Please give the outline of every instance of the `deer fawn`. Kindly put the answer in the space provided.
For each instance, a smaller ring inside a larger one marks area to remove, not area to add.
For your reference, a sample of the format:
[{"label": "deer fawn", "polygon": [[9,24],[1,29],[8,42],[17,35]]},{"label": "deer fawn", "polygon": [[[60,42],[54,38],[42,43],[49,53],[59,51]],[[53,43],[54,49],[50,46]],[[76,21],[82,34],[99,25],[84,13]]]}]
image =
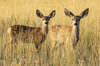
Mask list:
[{"label": "deer fawn", "polygon": [[10,40],[11,44],[18,43],[19,40],[25,43],[34,43],[37,50],[39,51],[41,48],[42,43],[43,43],[47,36],[48,32],[48,28],[49,20],[53,17],[55,16],[55,10],[50,13],[49,16],[45,16],[38,10],[36,10],[36,13],[38,17],[42,18],[43,21],[41,27],[32,27],[21,25],[16,25],[12,26],[8,29],[9,37],[10,35]]},{"label": "deer fawn", "polygon": [[79,31],[80,19],[86,17],[88,14],[89,8],[88,8],[82,12],[79,16],[76,16],[71,12],[65,8],[64,11],[66,15],[67,16],[72,18],[73,26],[69,26],[57,25],[53,26],[50,30],[50,33],[52,41],[53,42],[51,46],[51,50],[54,51],[52,50],[58,46],[56,45],[63,44],[66,42],[68,43],[70,40],[73,46],[71,47],[75,48],[76,45],[79,40]]}]

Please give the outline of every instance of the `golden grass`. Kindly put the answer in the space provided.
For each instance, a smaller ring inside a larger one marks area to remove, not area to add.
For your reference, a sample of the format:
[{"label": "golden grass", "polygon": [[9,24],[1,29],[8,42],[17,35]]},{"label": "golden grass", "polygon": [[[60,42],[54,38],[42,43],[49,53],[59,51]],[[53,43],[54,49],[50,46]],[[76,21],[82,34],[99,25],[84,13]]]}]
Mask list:
[{"label": "golden grass", "polygon": [[[75,66],[73,65],[80,66],[99,66],[100,60],[99,56],[100,56],[100,18],[100,1],[98,0],[60,0],[56,1],[58,0],[0,0],[0,66],[35,66],[39,65],[40,62],[41,64],[41,66],[51,66],[51,61],[52,61],[51,57],[50,44],[50,40],[49,34],[47,40],[43,43],[42,47],[41,52],[40,54],[36,54],[34,44],[30,43],[24,43],[20,42],[17,47],[13,48],[13,52],[11,52],[11,46],[7,43],[9,43],[9,37],[7,34],[7,30],[11,25],[18,24],[30,26],[40,26],[42,20],[37,17],[36,14],[36,9],[38,9],[45,15],[49,15],[49,14],[52,10],[56,10],[56,16],[50,20],[49,27],[49,28],[54,25],[60,24],[61,25],[72,25],[71,19],[64,14],[64,8],[66,8],[72,12],[77,15],[87,8],[89,8],[89,12],[88,16],[81,20],[80,23],[80,39],[76,49],[77,52],[74,54],[70,52],[69,55],[62,48],[62,57],[60,55],[60,50],[55,51],[55,56],[53,61],[53,65],[56,66]],[[68,48],[67,46],[66,48]],[[60,56],[61,58],[59,58]],[[76,57],[76,61],[75,59]]]}]

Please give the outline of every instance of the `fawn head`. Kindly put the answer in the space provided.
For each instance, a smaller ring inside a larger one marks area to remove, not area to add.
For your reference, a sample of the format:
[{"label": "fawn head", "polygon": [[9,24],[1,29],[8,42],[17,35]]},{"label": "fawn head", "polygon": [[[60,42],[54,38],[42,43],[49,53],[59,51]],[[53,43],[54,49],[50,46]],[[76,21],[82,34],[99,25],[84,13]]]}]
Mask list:
[{"label": "fawn head", "polygon": [[66,15],[67,16],[72,18],[73,24],[73,25],[78,26],[79,26],[80,20],[82,18],[86,17],[88,15],[89,9],[90,8],[85,9],[80,15],[76,16],[71,12],[65,8],[64,11]]},{"label": "fawn head", "polygon": [[49,20],[53,17],[55,16],[55,10],[53,10],[48,16],[44,16],[37,8],[36,12],[37,16],[41,18],[42,18],[43,22],[43,24],[48,25],[49,24]]}]

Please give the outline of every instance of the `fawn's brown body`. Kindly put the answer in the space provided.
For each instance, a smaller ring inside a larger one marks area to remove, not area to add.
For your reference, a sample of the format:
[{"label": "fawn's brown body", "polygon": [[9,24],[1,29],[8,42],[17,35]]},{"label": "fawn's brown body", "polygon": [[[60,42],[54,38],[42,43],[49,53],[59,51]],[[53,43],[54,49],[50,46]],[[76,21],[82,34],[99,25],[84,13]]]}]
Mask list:
[{"label": "fawn's brown body", "polygon": [[48,23],[51,18],[55,16],[55,10],[51,12],[49,16],[43,16],[43,15],[38,9],[36,12],[37,16],[43,19],[42,26],[40,27],[32,27],[21,25],[14,25],[9,28],[8,31],[10,38],[10,40],[11,44],[18,43],[19,40],[24,42],[25,43],[34,43],[37,50],[39,51],[41,48],[42,43],[44,42],[47,36],[48,32]]}]

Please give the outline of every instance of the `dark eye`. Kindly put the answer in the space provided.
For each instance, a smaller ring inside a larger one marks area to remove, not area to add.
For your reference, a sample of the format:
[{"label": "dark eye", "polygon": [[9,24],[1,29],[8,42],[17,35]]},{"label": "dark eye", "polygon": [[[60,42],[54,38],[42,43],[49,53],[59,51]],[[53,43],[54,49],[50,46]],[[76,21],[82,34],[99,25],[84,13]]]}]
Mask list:
[{"label": "dark eye", "polygon": [[45,22],[45,24],[48,24],[48,22]]},{"label": "dark eye", "polygon": [[77,23],[73,24],[76,26],[77,26]]},{"label": "dark eye", "polygon": [[74,20],[73,18],[72,20]]}]

